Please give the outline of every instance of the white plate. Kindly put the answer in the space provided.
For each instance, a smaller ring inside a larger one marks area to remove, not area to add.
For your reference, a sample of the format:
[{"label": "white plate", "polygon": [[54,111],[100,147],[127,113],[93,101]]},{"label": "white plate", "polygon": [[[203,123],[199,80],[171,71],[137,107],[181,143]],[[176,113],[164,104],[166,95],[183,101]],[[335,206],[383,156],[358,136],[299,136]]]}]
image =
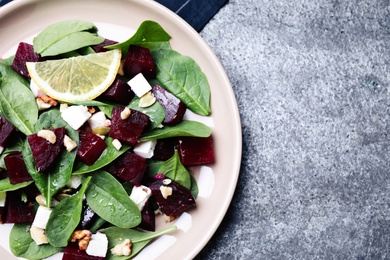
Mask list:
[{"label": "white plate", "polygon": [[[240,120],[235,97],[228,79],[220,63],[210,48],[193,28],[168,9],[153,1],[147,0],[30,0],[16,0],[0,9],[0,56],[5,58],[14,53],[19,42],[24,41],[30,42],[35,35],[50,24],[67,19],[81,19],[94,22],[99,29],[99,33],[108,38],[119,41],[126,39],[133,33],[144,20],[153,20],[159,23],[172,37],[171,44],[173,49],[178,51],[195,59],[208,78],[211,89],[212,119],[214,124],[213,134],[216,158],[216,164],[210,165],[212,172],[204,175],[200,178],[199,168],[194,168],[194,176],[201,182],[200,189],[201,196],[197,199],[197,207],[185,214],[184,225],[181,230],[176,231],[165,239],[167,245],[161,252],[150,258],[167,259],[193,259],[210,239],[220,224],[229,206],[236,186],[240,168],[242,145]],[[2,225],[0,231],[1,235],[0,243],[2,247],[0,253],[2,260],[7,256],[13,259],[4,249],[9,250],[5,234],[6,226]],[[162,228],[165,224],[161,218],[157,226]]]}]

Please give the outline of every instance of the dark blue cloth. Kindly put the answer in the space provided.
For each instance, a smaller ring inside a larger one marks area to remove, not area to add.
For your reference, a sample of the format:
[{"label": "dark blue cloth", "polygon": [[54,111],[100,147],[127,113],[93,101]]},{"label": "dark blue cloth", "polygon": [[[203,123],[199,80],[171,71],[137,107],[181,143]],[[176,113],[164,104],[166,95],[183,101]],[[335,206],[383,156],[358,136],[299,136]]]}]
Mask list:
[{"label": "dark blue cloth", "polygon": [[[227,0],[155,0],[165,6],[174,12],[190,24],[193,28],[199,32],[219,10],[223,6],[229,1]],[[13,0],[0,0],[0,6],[5,5]]]}]

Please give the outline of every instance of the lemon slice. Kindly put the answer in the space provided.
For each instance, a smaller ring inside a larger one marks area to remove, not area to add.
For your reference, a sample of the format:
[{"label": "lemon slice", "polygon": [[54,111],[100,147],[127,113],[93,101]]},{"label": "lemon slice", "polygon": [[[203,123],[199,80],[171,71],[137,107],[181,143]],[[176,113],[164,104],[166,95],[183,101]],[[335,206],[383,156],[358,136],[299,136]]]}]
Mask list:
[{"label": "lemon slice", "polygon": [[120,66],[121,58],[121,52],[118,48],[110,51],[56,60],[49,60],[41,62],[27,62],[26,64],[31,78],[45,94],[57,100],[68,102],[92,100],[105,91],[114,81]]}]

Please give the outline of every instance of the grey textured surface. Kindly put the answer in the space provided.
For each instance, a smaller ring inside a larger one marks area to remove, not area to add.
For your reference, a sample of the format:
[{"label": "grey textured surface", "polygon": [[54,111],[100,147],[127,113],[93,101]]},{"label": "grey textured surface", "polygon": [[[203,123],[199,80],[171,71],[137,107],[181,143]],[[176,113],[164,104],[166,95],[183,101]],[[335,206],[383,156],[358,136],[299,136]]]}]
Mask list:
[{"label": "grey textured surface", "polygon": [[201,32],[202,37],[206,40],[221,61],[230,79],[237,98],[243,128],[243,156],[239,182],[231,206],[219,229],[197,258],[202,259],[390,259],[390,141],[389,137],[390,109],[390,5],[389,0],[340,1],[336,0],[269,1],[265,0],[231,0]]}]

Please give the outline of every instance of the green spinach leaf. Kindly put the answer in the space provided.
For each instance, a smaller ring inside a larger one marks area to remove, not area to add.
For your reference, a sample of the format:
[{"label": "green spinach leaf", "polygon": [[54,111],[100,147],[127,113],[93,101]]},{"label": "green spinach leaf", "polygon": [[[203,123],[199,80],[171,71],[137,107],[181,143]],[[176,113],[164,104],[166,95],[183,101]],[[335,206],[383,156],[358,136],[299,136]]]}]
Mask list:
[{"label": "green spinach leaf", "polygon": [[182,164],[180,160],[179,154],[177,150],[175,150],[174,155],[170,158],[164,162],[163,162],[158,171],[158,173],[160,173],[175,181],[186,188],[189,189],[191,188],[191,179],[190,174],[187,170]]},{"label": "green spinach leaf", "polygon": [[54,207],[50,215],[46,228],[46,233],[48,240],[50,244],[56,247],[65,247],[68,243],[68,241],[80,221],[82,209],[83,197],[90,181],[92,177],[88,177],[83,181],[81,189],[74,195],[65,199],[61,200],[59,204]]},{"label": "green spinach leaf", "polygon": [[210,87],[207,78],[195,61],[190,57],[182,55],[174,50],[165,49],[161,49],[156,51],[152,52],[153,59],[155,63],[156,67],[157,78],[165,88],[187,105],[188,108],[195,113],[205,116],[209,116],[211,112],[210,99],[211,94],[210,91]]},{"label": "green spinach leaf", "polygon": [[9,66],[13,66],[12,65],[15,55],[13,55],[7,58],[0,59],[0,64]]},{"label": "green spinach leaf", "polygon": [[134,97],[128,107],[139,111],[149,116],[151,123],[150,128],[153,129],[157,128],[163,121],[165,117],[165,111],[161,104],[157,101],[152,105],[148,107],[144,108],[139,107],[139,104],[140,98],[136,97]]},{"label": "green spinach leaf", "polygon": [[23,84],[27,87],[29,86],[29,81],[24,77],[20,75],[20,74],[13,70],[11,66],[12,66],[13,56],[12,59],[10,58],[3,60],[1,60],[0,67],[0,78],[3,77],[7,76],[12,77],[17,79]]},{"label": "green spinach leaf", "polygon": [[209,137],[213,131],[209,127],[200,122],[187,120],[183,120],[180,124],[172,126],[164,126],[163,128],[150,131],[140,138],[140,141],[144,141],[160,139],[174,137],[193,136],[191,137]]},{"label": "green spinach leaf", "polygon": [[159,231],[153,232],[144,232],[133,229],[128,229],[115,227],[111,227],[104,229],[100,230],[100,232],[106,234],[108,239],[109,244],[108,247],[112,248],[119,244],[123,243],[124,239],[129,239],[132,244],[132,252],[130,256],[126,256],[122,257],[114,256],[109,250],[108,252],[107,259],[128,259],[134,256],[140,252],[143,248],[155,238],[156,238],[173,231],[177,229],[177,226],[172,226],[165,229]]},{"label": "green spinach leaf", "polygon": [[96,34],[97,30],[96,26],[93,23],[79,20],[66,20],[51,25],[39,33],[33,40],[34,51],[43,57],[48,56],[53,56],[65,53],[82,48],[87,46],[99,44],[103,42],[104,38]]},{"label": "green spinach leaf", "polygon": [[109,49],[114,49],[121,48],[122,50],[123,56],[125,56],[130,45],[136,45],[148,48],[151,50],[164,49],[171,49],[169,42],[171,37],[159,24],[153,21],[147,20],[142,23],[139,27],[136,32],[132,37],[125,41],[120,43],[105,47]]},{"label": "green spinach leaf", "polygon": [[20,135],[14,135],[11,141],[13,142],[9,142],[0,156],[0,167],[5,168],[6,168],[4,161],[4,157],[8,155],[9,153],[17,151],[21,151],[23,146],[23,141]]},{"label": "green spinach leaf", "polygon": [[113,139],[109,137],[106,137],[105,141],[107,145],[107,147],[106,148],[98,159],[93,165],[89,166],[85,164],[80,161],[76,163],[73,171],[73,175],[85,174],[86,173],[95,171],[102,168],[107,165],[113,161],[125,152],[131,147],[125,144],[122,144],[122,149],[118,150],[114,147],[112,143]]},{"label": "green spinach leaf", "polygon": [[0,192],[11,191],[17,190],[25,187],[31,184],[34,181],[28,181],[16,184],[11,184],[9,178],[5,178],[0,180]]},{"label": "green spinach leaf", "polygon": [[38,109],[36,101],[34,96],[30,90],[20,81],[18,79],[11,76],[7,76],[0,78],[0,105],[1,113],[6,117],[8,121],[12,123],[18,130],[26,135],[33,134],[34,125],[38,118]]},{"label": "green spinach leaf", "polygon": [[11,251],[15,256],[33,260],[43,259],[62,251],[62,248],[56,248],[49,244],[37,245],[35,241],[31,237],[29,229],[29,224],[15,224],[11,231],[9,240],[10,246]]},{"label": "green spinach leaf", "polygon": [[89,205],[98,215],[115,226],[126,228],[131,228],[140,224],[141,220],[141,214],[136,204],[130,199],[122,185],[109,173],[101,170],[100,170],[84,175],[87,177],[92,176],[91,181],[86,193],[86,198]]}]

